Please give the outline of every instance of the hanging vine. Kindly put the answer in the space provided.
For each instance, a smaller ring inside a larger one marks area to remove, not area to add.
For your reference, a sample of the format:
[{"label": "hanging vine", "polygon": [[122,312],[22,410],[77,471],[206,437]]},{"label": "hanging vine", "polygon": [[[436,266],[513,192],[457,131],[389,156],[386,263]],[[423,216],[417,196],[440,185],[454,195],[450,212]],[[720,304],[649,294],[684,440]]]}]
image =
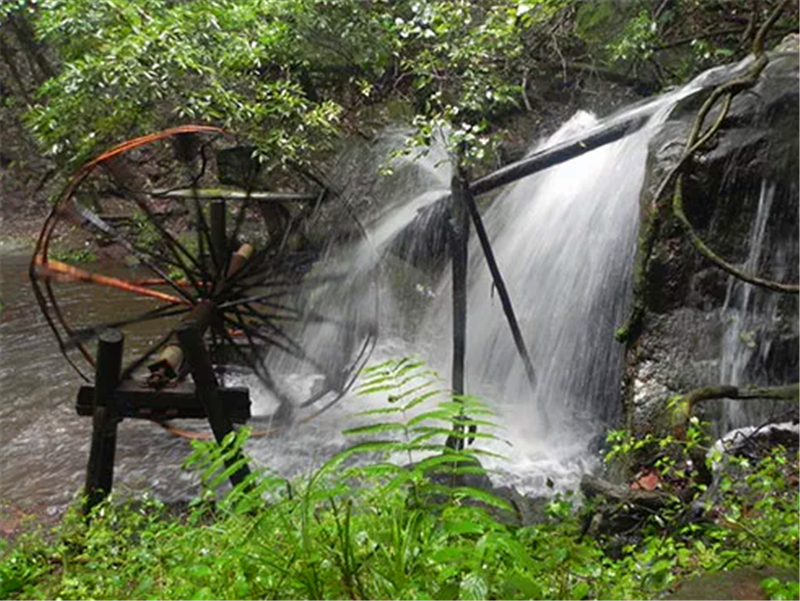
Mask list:
[{"label": "hanging vine", "polygon": [[[662,180],[656,191],[653,202],[654,209],[645,222],[640,242],[634,278],[634,299],[632,311],[627,321],[616,333],[617,340],[631,346],[638,338],[642,328],[645,311],[645,289],[647,284],[654,247],[659,235],[668,207],[666,200],[668,192],[672,192],[671,212],[697,251],[706,259],[716,266],[739,280],[779,293],[798,294],[800,290],[797,284],[777,282],[747,273],[724,259],[709,247],[697,232],[685,212],[683,200],[683,173],[691,158],[720,132],[734,97],[743,91],[752,88],[769,62],[764,47],[765,35],[789,5],[791,0],[784,0],[772,13],[759,30],[753,42],[754,62],[744,75],[730,80],[715,88],[699,110],[687,140],[683,154]],[[720,111],[713,123],[704,132],[703,127],[709,113],[721,102]]]}]

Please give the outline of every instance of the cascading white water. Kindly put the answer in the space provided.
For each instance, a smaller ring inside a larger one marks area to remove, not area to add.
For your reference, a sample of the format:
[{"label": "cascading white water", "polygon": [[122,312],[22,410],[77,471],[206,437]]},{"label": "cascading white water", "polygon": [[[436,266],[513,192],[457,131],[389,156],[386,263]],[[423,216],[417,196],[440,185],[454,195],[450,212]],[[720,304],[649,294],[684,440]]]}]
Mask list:
[{"label": "cascading white water", "polygon": [[[598,459],[590,443],[618,418],[618,392],[623,348],[614,340],[614,330],[625,321],[639,220],[639,205],[649,141],[676,101],[707,85],[718,73],[712,71],[683,88],[623,112],[608,122],[647,115],[648,123],[639,132],[518,182],[493,202],[485,217],[486,226],[531,353],[538,381],[534,392],[528,383],[478,245],[471,243],[467,343],[467,393],[481,396],[498,409],[501,441],[489,445],[505,459],[484,461],[499,483],[513,484],[525,492],[544,492],[547,479],[559,490],[575,487],[581,475],[594,468]],[[451,171],[444,152],[436,149],[418,165],[424,177],[410,176],[387,180],[379,186],[388,198],[388,206],[369,227],[370,242],[341,256],[349,271],[356,274],[370,268],[375,257],[389,263],[389,281],[401,273],[402,287],[421,293],[425,301],[401,308],[392,285],[384,277],[381,298],[381,337],[385,343],[404,335],[405,341],[390,348],[416,351],[442,374],[449,374],[451,358],[451,286],[448,269],[434,292],[419,283],[421,274],[412,268],[393,264],[388,251],[413,220],[447,194]],[[585,134],[600,122],[593,116],[581,111],[547,140],[535,147],[537,151]],[[408,331],[419,331],[410,341]],[[378,355],[386,358],[379,342]]]},{"label": "cascading white water", "polygon": [[[645,108],[655,113],[644,130],[517,183],[494,202],[485,215],[485,224],[531,354],[537,378],[536,390],[532,390],[517,352],[479,246],[471,244],[467,339],[467,392],[484,397],[499,409],[499,422],[506,430],[499,435],[511,442],[512,447],[496,446],[507,459],[485,463],[507,475],[499,478],[526,490],[541,490],[548,477],[560,488],[572,486],[595,462],[589,447],[590,440],[616,419],[622,347],[614,341],[614,329],[624,322],[639,219],[638,201],[644,178],[648,140],[672,99],[665,98]],[[446,301],[437,306],[428,321],[430,334],[425,342],[442,370],[450,360],[449,277],[439,292]],[[536,149],[543,149],[581,134],[598,123],[596,117],[581,111]]]},{"label": "cascading white water", "polygon": [[[735,386],[766,383],[758,368],[767,361],[772,342],[769,333],[777,319],[780,296],[757,288],[731,276],[728,280],[727,292],[722,311],[722,318],[725,323],[720,362],[720,383]],[[774,257],[764,257],[766,245],[765,238],[777,187],[775,183],[762,180],[758,196],[756,215],[751,227],[747,243],[748,254],[742,269],[747,273],[761,273],[767,260],[771,265],[770,271],[778,281],[784,280],[787,270],[780,252]],[[718,424],[720,432],[768,420],[778,408],[774,403],[760,401],[759,405],[726,400]]]}]

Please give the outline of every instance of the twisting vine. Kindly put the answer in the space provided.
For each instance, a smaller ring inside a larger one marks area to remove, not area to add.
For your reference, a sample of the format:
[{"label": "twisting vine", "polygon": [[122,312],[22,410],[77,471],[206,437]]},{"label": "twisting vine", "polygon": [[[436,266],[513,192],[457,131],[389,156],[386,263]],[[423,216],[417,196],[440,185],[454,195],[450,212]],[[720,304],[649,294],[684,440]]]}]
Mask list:
[{"label": "twisting vine", "polygon": [[[790,284],[772,281],[745,272],[723,259],[708,246],[698,234],[685,212],[683,200],[683,173],[688,162],[696,152],[718,134],[729,111],[734,96],[741,92],[754,86],[769,61],[764,49],[765,35],[789,4],[791,0],[784,0],[771,14],[758,31],[753,43],[754,62],[745,75],[731,80],[715,88],[699,110],[687,140],[685,150],[677,162],[668,172],[657,189],[653,200],[654,210],[648,219],[641,240],[634,282],[634,305],[628,320],[616,333],[617,340],[630,346],[638,337],[641,330],[645,309],[644,293],[654,246],[664,217],[664,201],[668,189],[672,189],[672,213],[693,245],[702,256],[727,273],[743,281],[775,292],[797,294],[800,290],[797,284]],[[708,115],[721,99],[722,103],[719,113],[713,124],[703,131],[703,126]]]}]

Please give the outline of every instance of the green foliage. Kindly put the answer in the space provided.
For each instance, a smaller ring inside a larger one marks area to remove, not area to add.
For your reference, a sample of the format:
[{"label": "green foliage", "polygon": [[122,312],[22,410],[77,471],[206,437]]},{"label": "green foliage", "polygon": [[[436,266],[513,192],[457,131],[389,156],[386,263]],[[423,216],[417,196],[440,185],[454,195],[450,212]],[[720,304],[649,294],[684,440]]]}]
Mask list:
[{"label": "green foliage", "polygon": [[[617,72],[631,75],[657,87],[680,84],[710,67],[741,58],[751,52],[751,45],[758,27],[778,4],[780,0],[769,0],[755,4],[732,0],[726,3],[723,11],[717,3],[692,0],[678,0],[667,3],[644,0],[600,0],[580,4],[575,19],[575,33],[586,45],[592,59],[601,61]],[[797,10],[789,8],[770,33],[773,42],[797,27]]]},{"label": "green foliage", "polygon": [[[610,431],[607,438],[610,447],[605,461],[613,461],[627,455],[638,461],[645,457],[659,473],[659,488],[679,496],[690,484],[698,468],[692,462],[705,461],[709,472],[716,473],[715,480],[710,486],[696,485],[694,496],[707,514],[714,516],[714,520],[702,526],[691,522],[670,536],[669,545],[675,548],[669,553],[679,558],[678,566],[669,564],[671,571],[687,562],[712,570],[743,565],[796,567],[798,560],[798,504],[800,500],[796,486],[788,484],[797,479],[797,452],[788,453],[783,447],[775,445],[763,459],[754,461],[743,457],[729,455],[716,446],[709,450],[706,430],[696,417],[692,417],[684,435],[659,438],[649,434],[636,438],[623,431]],[[670,522],[687,522],[686,515],[691,505],[676,505],[670,512],[652,516],[645,527],[663,539],[665,525]]]},{"label": "green foliage", "polygon": [[352,0],[192,0],[184,3],[159,0],[89,2],[85,0],[41,0],[34,22],[39,37],[55,51],[63,64],[59,75],[46,82],[39,91],[40,103],[28,114],[27,123],[49,153],[78,162],[115,140],[181,122],[192,121],[219,124],[254,142],[264,162],[309,160],[309,153],[327,150],[340,131],[342,114],[352,114],[374,102],[405,96],[416,106],[417,143],[429,143],[433,131],[444,130],[453,147],[463,149],[465,160],[481,160],[492,143],[490,118],[517,105],[525,63],[523,38],[534,24],[548,21],[567,0],[495,0],[491,2],[420,0],[363,3]]},{"label": "green foliage", "polygon": [[[480,441],[491,437],[491,418],[484,404],[468,398],[455,402],[441,389],[438,377],[415,359],[402,359],[367,369],[359,392],[386,397],[386,405],[361,414],[349,433],[358,440],[306,478],[290,483],[264,469],[255,469],[247,480],[230,489],[224,481],[242,462],[249,432],[246,428],[230,435],[220,447],[209,441],[198,441],[185,465],[198,476],[204,491],[188,508],[177,513],[155,499],[119,503],[112,499],[95,508],[88,523],[73,509],[50,536],[31,536],[0,552],[0,591],[4,598],[292,598],[531,599],[654,598],[684,576],[735,565],[797,565],[797,491],[781,476],[791,463],[781,449],[727,486],[716,511],[724,518],[714,522],[662,525],[613,556],[607,552],[602,539],[582,538],[580,516],[571,493],[552,498],[544,522],[527,528],[508,525],[509,505],[489,492],[465,486],[462,477],[479,471]],[[455,450],[439,443],[457,427],[462,428],[480,423],[476,446]],[[797,586],[774,579],[763,582],[771,598],[790,598]],[[614,434],[619,444],[633,450],[637,443]]]},{"label": "green foliage", "polygon": [[770,599],[777,600],[792,600],[800,598],[800,588],[796,581],[783,581],[773,576],[762,581],[761,586]]},{"label": "green foliage", "polygon": [[68,246],[56,245],[50,251],[50,258],[56,260],[73,264],[78,263],[91,263],[97,261],[97,257],[92,248],[86,246],[77,248]]}]

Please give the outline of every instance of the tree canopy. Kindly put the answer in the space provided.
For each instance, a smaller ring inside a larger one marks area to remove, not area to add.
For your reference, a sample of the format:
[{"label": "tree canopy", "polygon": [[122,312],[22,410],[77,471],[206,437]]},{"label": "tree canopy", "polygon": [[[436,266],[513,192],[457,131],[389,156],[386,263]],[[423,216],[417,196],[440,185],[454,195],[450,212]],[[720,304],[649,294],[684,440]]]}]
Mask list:
[{"label": "tree canopy", "polygon": [[[17,36],[3,46],[21,45],[24,55],[36,54],[42,66],[35,95],[18,89],[29,108],[24,120],[46,152],[64,161],[77,163],[111,142],[186,121],[221,125],[251,140],[264,163],[303,162],[328,149],[341,133],[357,131],[364,111],[389,100],[403,100],[417,132],[415,143],[426,143],[436,129],[446,125],[450,142],[465,150],[467,160],[482,160],[500,132],[502,115],[531,106],[527,92],[537,81],[587,69],[648,84],[651,90],[677,81],[714,62],[746,53],[747,40],[775,2],[652,0],[583,2],[579,0],[379,0],[368,2],[353,0],[15,0],[0,7],[0,37]],[[796,13],[775,29],[777,36],[796,23]],[[3,52],[8,68],[14,68],[9,52]]]}]

